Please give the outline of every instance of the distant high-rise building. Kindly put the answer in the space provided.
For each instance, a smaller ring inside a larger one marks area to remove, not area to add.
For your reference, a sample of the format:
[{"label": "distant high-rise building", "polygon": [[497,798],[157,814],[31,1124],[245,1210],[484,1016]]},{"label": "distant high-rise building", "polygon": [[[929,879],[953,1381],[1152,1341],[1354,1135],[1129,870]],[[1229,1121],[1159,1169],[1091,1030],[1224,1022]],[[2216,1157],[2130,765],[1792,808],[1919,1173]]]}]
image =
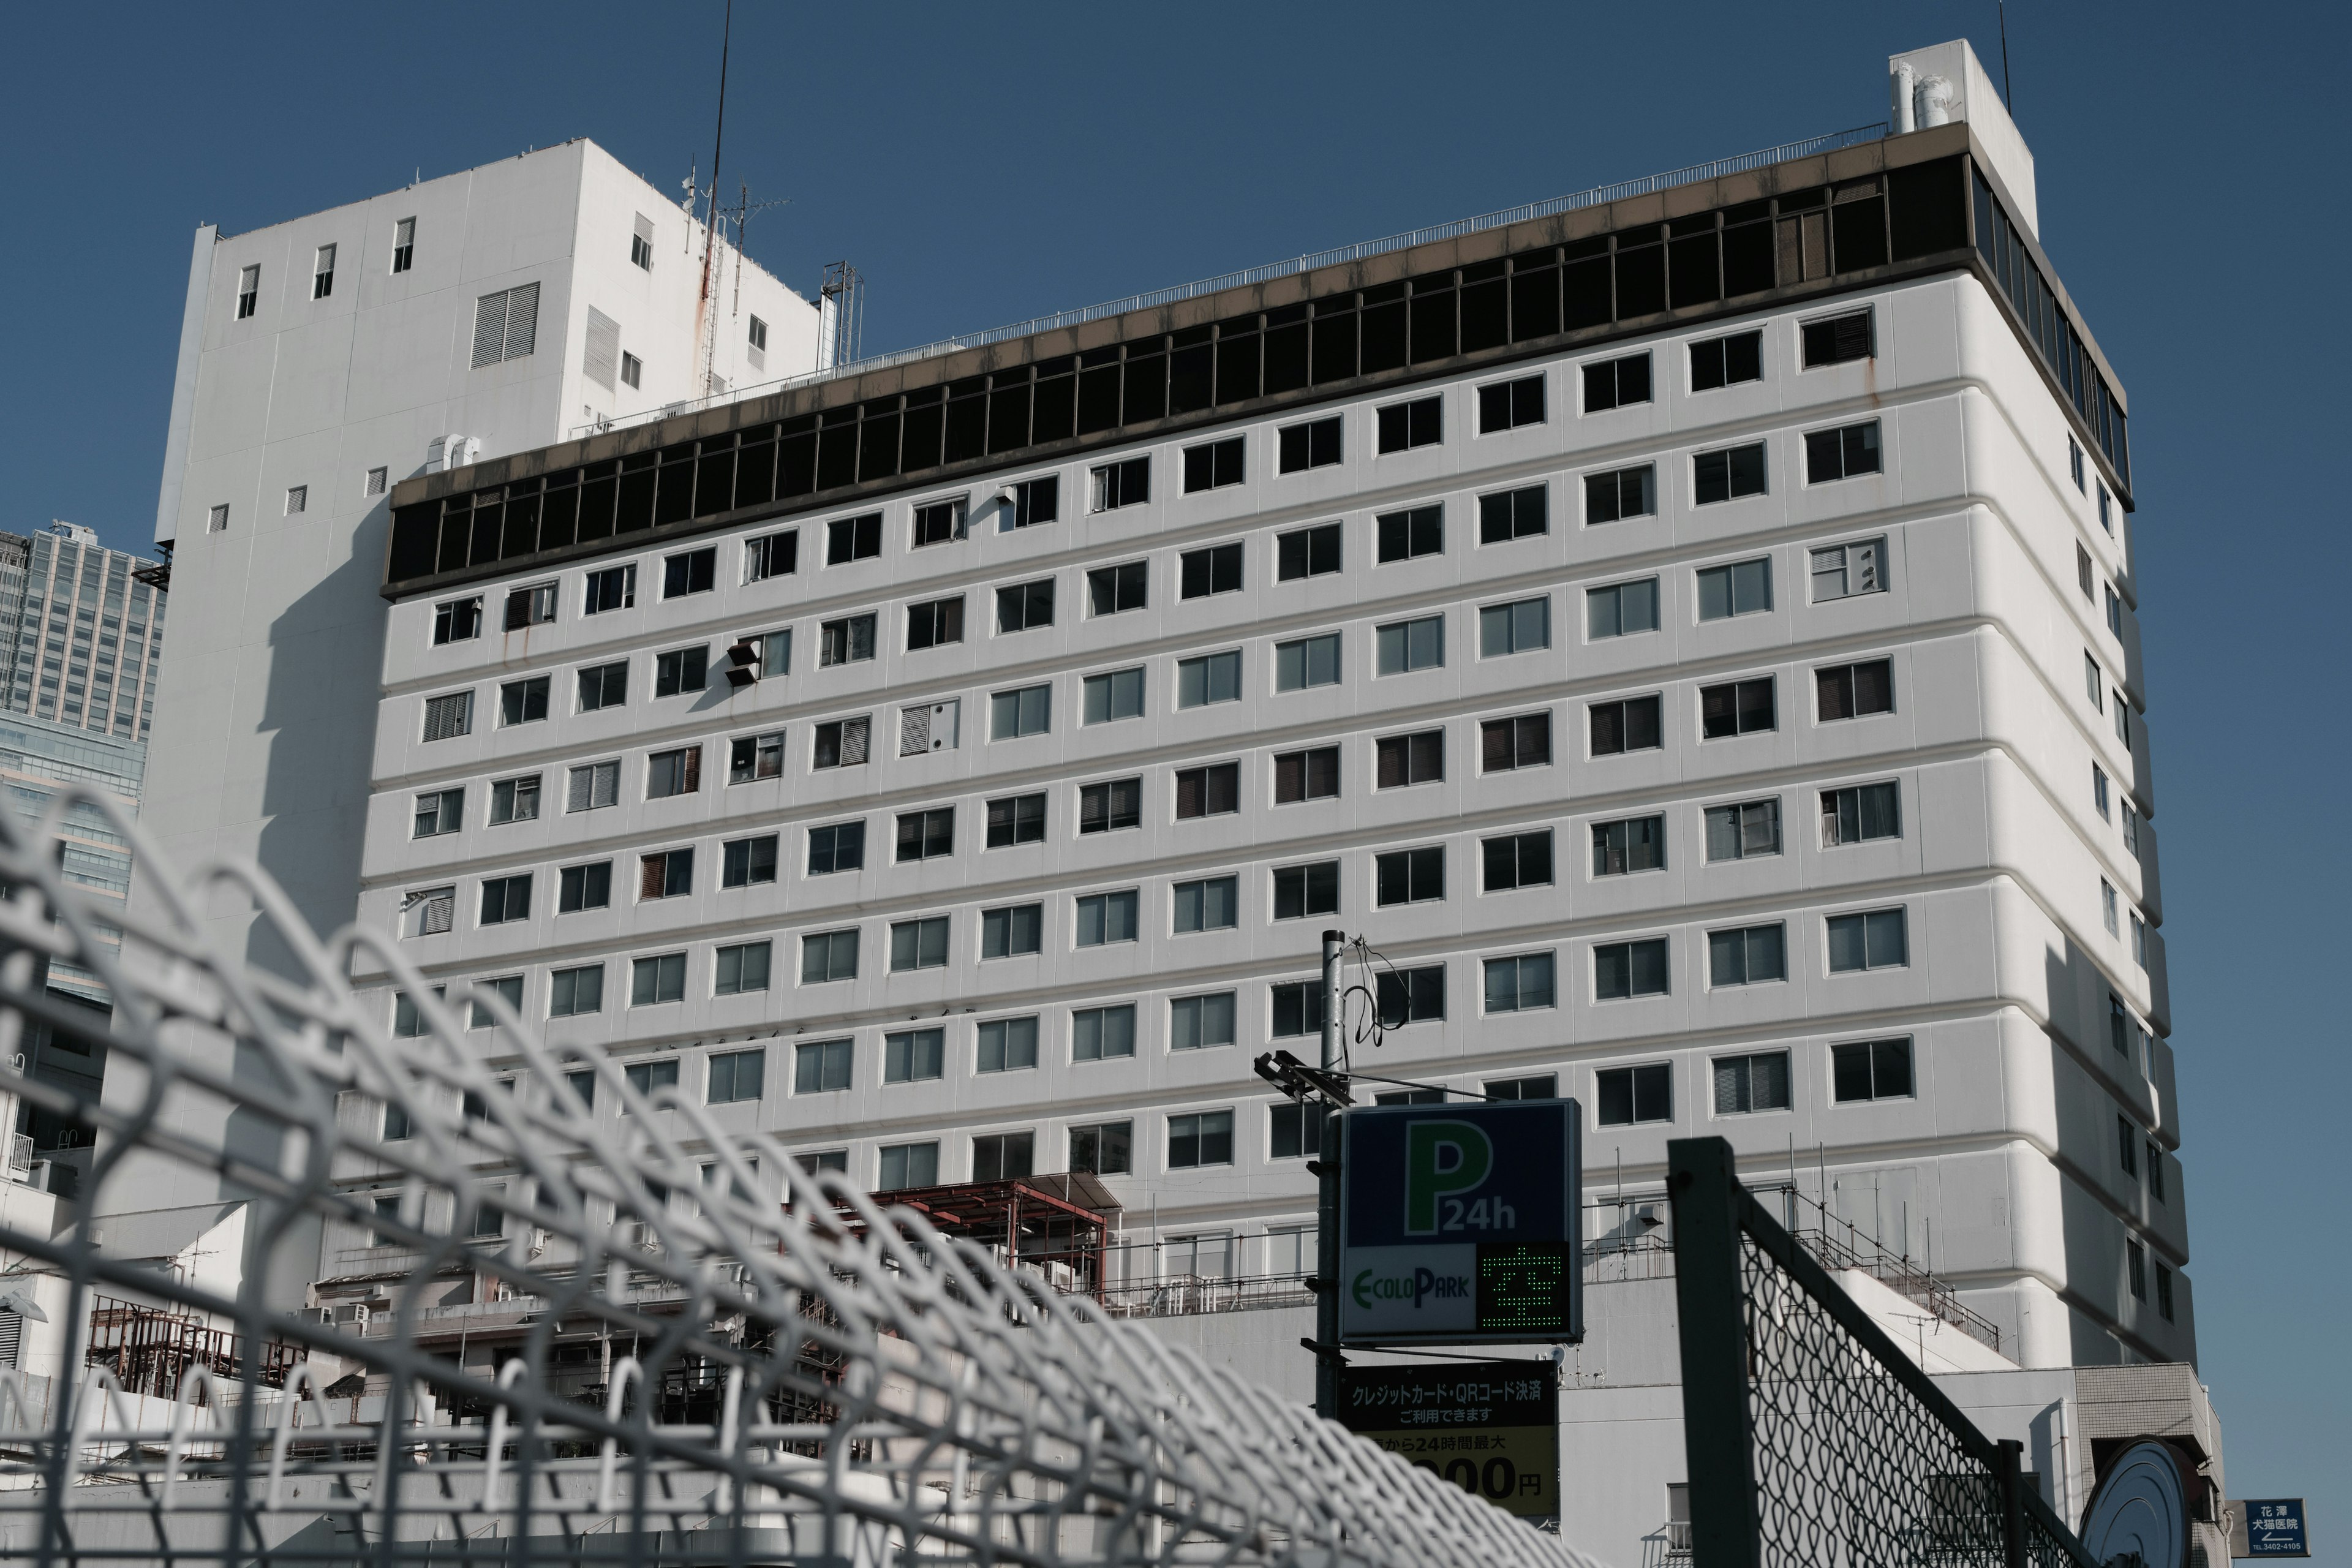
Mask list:
[{"label": "distant high-rise building", "polygon": [[165,593],[140,575],[157,572],[158,562],[104,547],[92,529],[59,521],[29,537],[0,533],[0,707],[142,744],[148,736],[161,652]]}]

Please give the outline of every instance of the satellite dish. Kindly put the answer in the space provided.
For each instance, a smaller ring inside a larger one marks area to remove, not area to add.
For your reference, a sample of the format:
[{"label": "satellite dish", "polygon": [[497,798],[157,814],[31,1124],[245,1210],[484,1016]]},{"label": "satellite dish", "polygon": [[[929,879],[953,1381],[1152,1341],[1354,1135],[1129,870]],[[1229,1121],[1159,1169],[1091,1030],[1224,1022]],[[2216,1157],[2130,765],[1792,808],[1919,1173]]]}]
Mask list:
[{"label": "satellite dish", "polygon": [[2112,1460],[2094,1489],[2079,1535],[2093,1562],[2108,1565],[2131,1557],[2146,1568],[2187,1568],[2189,1547],[2189,1487],[2175,1450],[2160,1440],[2144,1437],[2134,1441]]}]

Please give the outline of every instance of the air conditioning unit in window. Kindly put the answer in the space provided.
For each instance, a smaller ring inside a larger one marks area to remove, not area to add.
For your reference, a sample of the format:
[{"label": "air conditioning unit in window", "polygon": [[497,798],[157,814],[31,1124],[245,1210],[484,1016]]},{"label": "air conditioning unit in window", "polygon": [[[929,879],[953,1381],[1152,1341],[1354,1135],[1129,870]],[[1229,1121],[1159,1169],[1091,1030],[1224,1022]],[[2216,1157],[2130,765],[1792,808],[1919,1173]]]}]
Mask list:
[{"label": "air conditioning unit in window", "polygon": [[755,644],[747,639],[730,646],[727,651],[726,677],[730,686],[739,689],[753,684],[758,679],[761,653]]}]

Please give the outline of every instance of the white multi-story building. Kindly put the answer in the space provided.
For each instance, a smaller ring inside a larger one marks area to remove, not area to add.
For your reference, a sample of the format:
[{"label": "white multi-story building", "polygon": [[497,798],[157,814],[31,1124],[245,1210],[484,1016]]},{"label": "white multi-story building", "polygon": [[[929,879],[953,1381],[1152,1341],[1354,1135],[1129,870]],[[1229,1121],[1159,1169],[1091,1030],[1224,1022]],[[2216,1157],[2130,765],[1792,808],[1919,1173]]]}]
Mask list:
[{"label": "white multi-story building", "polygon": [[[1458,1090],[1579,1100],[1591,1184],[1656,1200],[1670,1137],[1721,1133],[1757,1183],[1786,1183],[1859,1246],[1932,1268],[1984,1332],[1938,1371],[2043,1377],[1978,1403],[2060,1409],[2066,1368],[2195,1359],[2119,385],[2038,243],[2032,158],[1964,44],[1898,58],[1895,125],[1225,288],[860,366],[768,395],[578,435],[585,364],[467,370],[462,333],[382,429],[383,452],[480,426],[485,449],[392,487],[388,541],[363,500],[357,419],[322,425],[315,481],[296,474],[293,441],[192,451],[174,501],[177,583],[277,598],[203,631],[184,591],[164,693],[209,694],[211,735],[299,736],[307,772],[274,739],[153,817],[207,842],[261,842],[304,812],[309,900],[392,934],[433,983],[494,991],[551,1044],[599,1054],[877,1189],[1082,1172],[1150,1273],[1295,1278],[1313,1265],[1308,1150],[1251,1060],[1317,1028],[1309,982],[1327,926],[1362,937],[1385,1029],[1352,1047],[1358,1069]],[[1636,1497],[1584,1540],[1616,1556],[1665,1511],[1681,1460],[1651,1298],[1609,1312],[1632,1404],[1580,1405],[1591,1498]],[[365,1299],[410,1263],[330,1226],[306,1302]],[[281,490],[329,481],[353,493],[336,532],[261,563]],[[1211,1348],[1306,1384],[1290,1312],[1220,1318]],[[533,374],[537,435],[439,388]],[[617,247],[622,204],[548,229],[551,257]],[[530,269],[450,263],[446,323]],[[2041,1452],[2075,1510],[2092,1458],[2054,1437]],[[343,743],[368,749],[363,828],[331,770]],[[264,271],[330,242],[324,217],[286,226]],[[372,719],[317,713],[363,663]],[[389,198],[351,212],[353,255],[396,219]],[[583,344],[595,286],[544,316]],[[1594,1238],[1638,1237],[1638,1209],[1601,1208]],[[386,1020],[413,1029],[416,1003],[384,984]],[[269,793],[320,775],[318,803]]]},{"label": "white multi-story building", "polygon": [[[704,225],[590,141],[578,140],[233,237],[208,224],[195,232],[156,524],[181,610],[152,738],[157,767],[175,786],[158,798],[148,826],[186,864],[220,852],[258,859],[313,922],[330,928],[349,919],[367,789],[364,763],[381,651],[381,583],[390,487],[426,470],[546,446],[580,430],[818,367],[819,310],[722,241],[706,263]],[[252,916],[224,909],[217,918],[235,938]]]}]

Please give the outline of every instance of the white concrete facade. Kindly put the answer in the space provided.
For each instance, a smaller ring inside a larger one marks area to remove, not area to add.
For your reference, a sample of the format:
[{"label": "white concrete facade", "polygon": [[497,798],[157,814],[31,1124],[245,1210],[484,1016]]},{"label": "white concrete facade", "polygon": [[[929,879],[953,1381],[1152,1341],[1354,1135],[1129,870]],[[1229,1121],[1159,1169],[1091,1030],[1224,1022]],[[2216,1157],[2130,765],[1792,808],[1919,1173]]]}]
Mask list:
[{"label": "white concrete facade", "polygon": [[[1263,1234],[1308,1219],[1313,1188],[1300,1161],[1270,1155],[1267,1093],[1248,1065],[1273,1040],[1269,986],[1311,975],[1323,926],[1362,934],[1398,967],[1447,966],[1447,1018],[1395,1029],[1365,1069],[1459,1085],[1546,1072],[1585,1104],[1591,1174],[1655,1191],[1669,1137],[1719,1131],[1758,1174],[1826,1173],[1832,1207],[1955,1281],[2023,1365],[2194,1358],[2179,1166],[2127,525],[2071,478],[2068,423],[2000,309],[1972,276],[1945,275],[1227,426],[971,482],[969,538],[913,549],[914,491],[885,502],[878,557],[825,565],[826,523],[871,503],[590,558],[561,571],[554,622],[502,636],[495,606],[544,573],[396,604],[389,614],[360,918],[393,932],[416,894],[455,889],[454,930],[402,940],[436,980],[519,977],[526,1026],[638,1060],[675,1057],[698,1098],[709,1054],[761,1050],[764,1094],[715,1112],[881,1182],[883,1148],[937,1142],[939,1181],[969,1177],[975,1135],[1034,1131],[1038,1170],[1065,1168],[1071,1126],[1131,1121],[1136,1169],[1110,1177],[1134,1232]],[[792,629],[788,675],[653,699],[659,654]],[[1912,1040],[1916,1092],[1874,1104],[1834,1102],[1831,1047],[1887,1037]],[[1820,793],[1884,780],[1900,786],[1900,837],[1822,848]],[[1829,917],[1901,907],[1908,962],[1862,974],[1829,972]],[[1788,980],[1734,988],[1709,985],[1709,931],[1783,924]],[[1639,1126],[1600,1125],[1596,1073],[1644,1061],[1672,1064],[1672,1117]],[[1790,1110],[1714,1114],[1716,1058],[1789,1051]],[[1814,671],[1877,657],[1893,661],[1894,711],[1844,721],[1818,717]],[[1771,797],[1780,802],[1780,853],[1709,864],[1703,809]],[[1667,995],[1598,1000],[1595,944],[1654,937],[1669,942]],[[1779,714],[1770,732],[1702,741],[1698,689],[1769,675]],[[1661,693],[1664,744],[1625,756],[1589,754],[1591,703]],[[1667,818],[1664,870],[1594,877],[1591,826],[1657,813]],[[1481,840],[1549,828],[1557,869],[1549,887],[1482,891]],[[1482,1006],[1482,960],[1551,953],[1557,1005],[1498,1016]],[[1808,483],[1805,432],[1875,419],[1883,473]],[[1602,641],[1587,637],[1587,590],[1655,576],[1661,629]],[[1693,455],[1762,439],[1767,494],[1695,505]],[[1885,591],[1817,602],[1809,551],[1883,538]],[[1688,344],[1751,327],[1764,332],[1760,381],[1692,392]],[[1700,622],[1696,573],[1769,556],[1769,610]],[[1375,857],[1432,844],[1446,847],[1443,900],[1379,907]],[[1482,773],[1480,721],[1549,712],[1551,765]],[[1326,858],[1341,863],[1337,915],[1276,921],[1272,870]],[[1584,475],[1654,462],[1656,516],[1588,522]],[[1375,789],[1379,737],[1444,728],[1444,782]],[[1874,314],[1872,358],[1803,369],[1801,321],[1858,309]],[[1588,415],[1578,389],[1585,363],[1647,353],[1654,400]],[[1549,647],[1482,658],[1478,608],[1544,596]],[[1233,1110],[1231,1165],[1170,1169],[1168,1117]],[[1443,553],[1378,564],[1377,517],[1432,502],[1445,509]],[[1541,424],[1478,435],[1475,386],[1539,374],[1547,390]],[[1433,394],[1444,398],[1442,443],[1376,455],[1375,406]],[[1141,894],[1136,944],[1077,948],[1076,899],[1130,888]],[[1377,675],[1376,627],[1444,616],[1443,668]],[[1073,1061],[1075,1011],[1137,1003],[1132,1060]],[[1547,531],[1481,546],[1478,497],[1543,484]],[[1277,805],[1274,756],[1338,745],[1339,797]],[[1345,529],[1340,572],[1279,582],[1276,536],[1332,521]],[[1241,894],[1234,929],[1176,934],[1176,884],[1231,875]],[[1178,821],[1177,771],[1237,761],[1237,812]],[[1171,1002],[1232,993],[1233,1045],[1171,1049]],[[1278,692],[1276,645],[1337,631],[1338,683]],[[1241,650],[1239,698],[1180,711],[1177,661]],[[1238,433],[1246,444],[1242,484],[1183,495],[1181,449]],[[1277,426],[1339,415],[1342,461],[1277,474]],[[979,1024],[1037,1016],[1035,1069],[977,1073]],[[1139,828],[1080,835],[1083,785],[1140,776]],[[984,849],[987,802],[1037,791],[1047,796],[1042,842]],[[1060,520],[1000,532],[997,486],[1059,472]],[[982,910],[1042,904],[1042,952],[982,961]],[[1087,471],[1133,455],[1151,459],[1150,502],[1090,513]],[[1180,557],[1227,542],[1244,547],[1238,591],[1180,599]],[[801,937],[855,927],[862,935],[856,979],[803,984]],[[1087,675],[1144,668],[1140,718],[1081,723]],[[940,1079],[885,1083],[885,1036],[944,1028]],[[871,714],[876,756],[862,767],[813,767],[817,724]],[[796,1044],[853,1039],[849,1089],[795,1093]],[[1049,732],[991,740],[991,696],[1051,685]],[[946,916],[947,964],[891,973],[892,923]],[[952,806],[953,853],[895,864],[896,817]],[[1053,626],[999,635],[992,590],[1052,577]],[[900,710],[960,702],[959,745],[898,756]],[[1147,561],[1147,607],[1092,615],[1087,571]],[[863,869],[810,876],[809,828],[862,819]],[[908,605],[963,595],[962,642],[908,652]],[[772,942],[769,989],[715,995],[717,948]],[[727,841],[779,835],[775,883],[720,887]],[[747,584],[742,540],[797,527],[799,571]],[[824,667],[822,626],[877,612],[877,658]],[[729,742],[782,731],[782,776],[730,785]],[[685,953],[681,1000],[630,1005],[634,960]],[[563,867],[611,862],[611,908],[558,913]],[[550,1018],[552,971],[602,967],[600,1012]],[[716,587],[665,600],[663,556],[716,544]],[[617,804],[565,812],[567,769],[617,759]],[[647,799],[651,753],[699,745],[699,789]],[[641,856],[690,847],[692,891],[640,900]],[[635,605],[583,617],[584,574],[635,562]],[[482,638],[435,645],[436,605],[479,593],[493,615]],[[481,925],[483,881],[530,875],[529,918]],[[580,712],[578,671],[625,659],[627,701]],[[500,687],[546,674],[547,720],[500,724]],[[536,776],[540,816],[490,826],[492,785]],[[2171,1317],[2131,1291],[2126,1241],[2170,1275]],[[471,690],[470,733],[425,742],[428,700]],[[419,796],[464,791],[463,830],[416,837]],[[2162,1199],[2150,1189],[2142,1143],[2161,1145]]]},{"label": "white concrete facade", "polygon": [[[381,582],[390,486],[435,462],[488,458],[551,443],[583,426],[702,395],[709,386],[773,380],[817,367],[817,309],[722,244],[705,303],[702,228],[669,196],[583,139],[241,235],[196,232],[155,538],[173,551],[174,637],[152,738],[157,767],[175,786],[159,795],[150,825],[184,865],[225,853],[259,859],[313,922],[328,930],[348,919],[366,789],[362,760],[380,654]],[[529,328],[491,333],[490,363],[476,363],[488,300],[536,287]],[[635,385],[623,381],[617,359],[589,363],[591,312],[618,331],[604,345],[639,363]],[[224,925],[240,937],[249,913],[222,910]],[[753,318],[766,324],[765,348],[751,344]]]}]

